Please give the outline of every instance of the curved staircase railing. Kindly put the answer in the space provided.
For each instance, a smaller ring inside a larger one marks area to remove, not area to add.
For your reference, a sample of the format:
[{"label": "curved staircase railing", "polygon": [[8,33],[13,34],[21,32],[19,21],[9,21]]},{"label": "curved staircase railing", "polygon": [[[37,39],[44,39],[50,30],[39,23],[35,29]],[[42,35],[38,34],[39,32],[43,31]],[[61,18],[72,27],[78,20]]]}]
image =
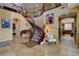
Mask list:
[{"label": "curved staircase railing", "polygon": [[[43,41],[44,37],[44,30],[37,25],[36,26],[35,22],[32,17],[28,16],[27,16],[26,12],[23,12],[24,9],[19,11],[24,13],[19,13],[18,10],[13,9],[5,6],[1,6],[0,8],[3,9],[5,9],[11,11],[16,12],[22,15],[26,20],[27,21],[31,24],[33,30],[31,36],[30,41],[35,41],[39,44]],[[20,33],[25,32],[23,31],[27,31],[25,30],[20,32]],[[22,8],[21,7],[21,9],[22,9]]]},{"label": "curved staircase railing", "polygon": [[27,16],[26,12],[21,11],[23,12],[20,13],[26,20],[27,21],[31,24],[32,28],[32,32],[31,36],[30,41],[34,41],[38,43],[39,44],[43,41],[44,37],[44,30],[37,25],[36,26],[35,22],[32,17],[28,16]]}]

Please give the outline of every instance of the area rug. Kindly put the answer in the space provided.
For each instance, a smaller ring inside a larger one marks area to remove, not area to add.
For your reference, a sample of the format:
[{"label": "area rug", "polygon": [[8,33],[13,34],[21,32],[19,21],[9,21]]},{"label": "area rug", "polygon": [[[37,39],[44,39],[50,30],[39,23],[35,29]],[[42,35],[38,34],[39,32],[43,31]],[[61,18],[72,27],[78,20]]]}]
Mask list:
[{"label": "area rug", "polygon": [[27,41],[29,42],[21,43],[24,45],[29,48],[31,48],[39,44],[36,43],[38,42],[32,41]]}]

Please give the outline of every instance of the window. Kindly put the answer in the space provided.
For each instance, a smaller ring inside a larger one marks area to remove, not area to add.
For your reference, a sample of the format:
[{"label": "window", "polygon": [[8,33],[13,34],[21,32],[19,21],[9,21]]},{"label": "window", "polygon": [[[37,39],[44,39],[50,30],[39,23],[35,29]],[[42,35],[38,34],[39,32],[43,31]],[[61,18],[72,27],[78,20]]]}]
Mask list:
[{"label": "window", "polygon": [[65,24],[64,25],[64,30],[72,30],[72,23],[67,23]]}]

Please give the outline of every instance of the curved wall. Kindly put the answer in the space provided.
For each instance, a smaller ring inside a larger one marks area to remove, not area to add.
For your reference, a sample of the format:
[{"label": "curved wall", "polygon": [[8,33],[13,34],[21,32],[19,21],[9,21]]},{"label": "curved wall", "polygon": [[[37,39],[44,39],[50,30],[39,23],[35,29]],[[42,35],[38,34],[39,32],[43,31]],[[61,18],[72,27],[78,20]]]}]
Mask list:
[{"label": "curved wall", "polygon": [[[20,32],[22,30],[31,28],[30,24],[19,14],[9,11],[2,9],[0,9],[0,41],[12,40],[12,20],[15,18],[20,20]],[[10,21],[10,28],[6,29],[7,28],[2,28],[1,25],[1,19],[3,18],[11,20]]]}]

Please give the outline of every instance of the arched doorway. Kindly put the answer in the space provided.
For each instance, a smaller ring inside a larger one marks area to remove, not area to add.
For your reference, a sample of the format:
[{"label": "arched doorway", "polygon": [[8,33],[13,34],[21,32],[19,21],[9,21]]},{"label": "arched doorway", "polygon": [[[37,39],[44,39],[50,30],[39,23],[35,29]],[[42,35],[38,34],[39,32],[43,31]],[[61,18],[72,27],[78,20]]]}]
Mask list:
[{"label": "arched doorway", "polygon": [[20,20],[16,18],[15,17],[12,21],[12,36],[14,44],[15,42],[19,42],[20,34]]},{"label": "arched doorway", "polygon": [[[70,39],[73,38],[74,43],[76,43],[76,13],[74,12],[69,12],[64,14],[63,14],[59,16],[59,42],[62,42],[63,40],[64,39],[68,39],[66,38]],[[66,37],[64,38],[61,37]],[[70,37],[72,38],[69,38]]]}]

